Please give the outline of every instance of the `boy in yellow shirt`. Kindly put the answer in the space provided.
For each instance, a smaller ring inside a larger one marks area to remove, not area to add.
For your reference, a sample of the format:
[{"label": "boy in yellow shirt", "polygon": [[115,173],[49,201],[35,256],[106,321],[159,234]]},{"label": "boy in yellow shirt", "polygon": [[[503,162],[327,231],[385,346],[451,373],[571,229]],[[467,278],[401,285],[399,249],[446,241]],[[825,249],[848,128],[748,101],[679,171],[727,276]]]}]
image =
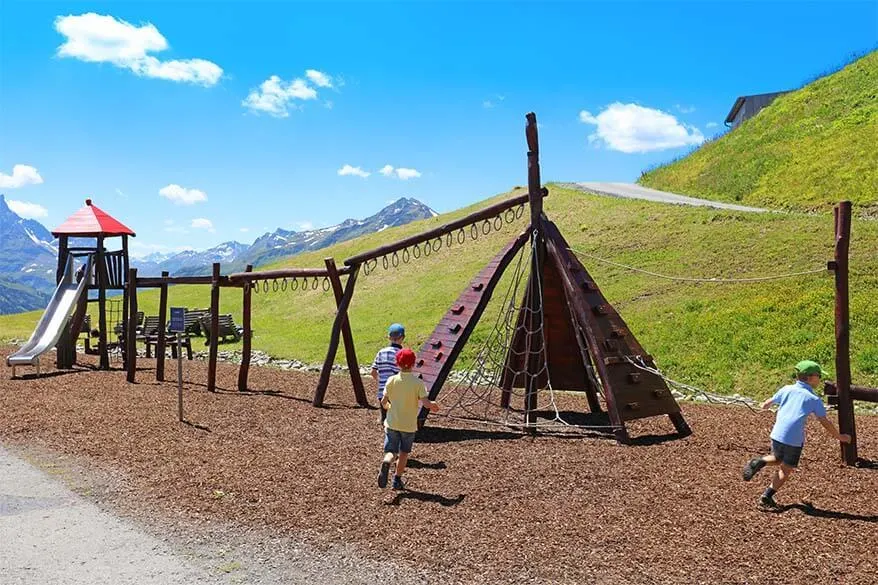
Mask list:
[{"label": "boy in yellow shirt", "polygon": [[417,428],[417,416],[421,405],[433,412],[439,409],[439,404],[428,399],[425,384],[411,372],[416,358],[412,349],[404,348],[397,352],[396,361],[401,371],[387,380],[381,406],[388,410],[385,422],[384,456],[378,478],[378,485],[382,488],[386,488],[389,471],[394,455],[398,455],[395,474],[393,479],[392,488],[396,490],[405,489],[402,477],[413,445]]}]

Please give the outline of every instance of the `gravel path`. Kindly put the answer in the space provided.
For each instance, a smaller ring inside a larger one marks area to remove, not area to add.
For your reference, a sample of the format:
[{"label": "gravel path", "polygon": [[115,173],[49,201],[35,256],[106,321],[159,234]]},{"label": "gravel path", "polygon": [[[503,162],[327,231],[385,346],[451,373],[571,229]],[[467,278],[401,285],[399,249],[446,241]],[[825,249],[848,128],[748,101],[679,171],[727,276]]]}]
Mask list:
[{"label": "gravel path", "polygon": [[639,199],[665,203],[712,207],[722,209],[750,212],[765,212],[769,210],[696,198],[652,189],[631,183],[597,182],[579,182],[575,183],[566,183],[561,185],[567,188],[577,189],[595,194],[616,197]]},{"label": "gravel path", "polygon": [[2,582],[7,585],[64,583],[68,585],[87,584],[198,585],[209,583],[200,571],[178,556],[165,544],[131,525],[108,514],[72,491],[61,483],[0,447],[0,565],[3,569]]}]

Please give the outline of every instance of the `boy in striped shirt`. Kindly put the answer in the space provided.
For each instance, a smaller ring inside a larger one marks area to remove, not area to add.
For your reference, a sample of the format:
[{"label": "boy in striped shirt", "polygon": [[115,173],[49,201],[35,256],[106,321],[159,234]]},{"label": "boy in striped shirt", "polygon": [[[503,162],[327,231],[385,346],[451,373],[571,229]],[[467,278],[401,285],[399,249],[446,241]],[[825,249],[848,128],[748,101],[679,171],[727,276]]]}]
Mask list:
[{"label": "boy in striped shirt", "polygon": [[378,351],[372,365],[371,376],[376,382],[378,386],[377,399],[379,403],[381,425],[385,422],[387,411],[381,404],[384,395],[386,382],[392,376],[400,372],[396,360],[396,354],[402,347],[402,343],[405,337],[405,330],[402,324],[394,323],[389,327],[388,334],[390,344]]}]

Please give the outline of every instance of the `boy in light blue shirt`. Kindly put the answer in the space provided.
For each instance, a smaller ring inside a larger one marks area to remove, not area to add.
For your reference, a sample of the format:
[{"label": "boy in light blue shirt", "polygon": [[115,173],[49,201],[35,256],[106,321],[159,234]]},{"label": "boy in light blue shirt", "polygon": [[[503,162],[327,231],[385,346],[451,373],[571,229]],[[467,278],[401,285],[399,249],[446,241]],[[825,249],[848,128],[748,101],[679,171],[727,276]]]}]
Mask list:
[{"label": "boy in light blue shirt", "polygon": [[794,472],[798,465],[805,441],[805,428],[808,417],[813,414],[828,433],[841,442],[848,443],[851,439],[849,435],[840,433],[828,418],[822,399],[813,392],[826,374],[816,362],[806,360],[798,363],[795,367],[796,382],[781,388],[773,396],[762,403],[761,408],[768,409],[773,403],[779,406],[775,423],[770,435],[771,443],[771,454],[751,459],[745,467],[743,473],[744,480],[748,481],[761,469],[767,465],[778,466],[773,475],[771,482],[762,495],[759,502],[762,507],[769,508],[778,507],[774,499],[775,494]]}]

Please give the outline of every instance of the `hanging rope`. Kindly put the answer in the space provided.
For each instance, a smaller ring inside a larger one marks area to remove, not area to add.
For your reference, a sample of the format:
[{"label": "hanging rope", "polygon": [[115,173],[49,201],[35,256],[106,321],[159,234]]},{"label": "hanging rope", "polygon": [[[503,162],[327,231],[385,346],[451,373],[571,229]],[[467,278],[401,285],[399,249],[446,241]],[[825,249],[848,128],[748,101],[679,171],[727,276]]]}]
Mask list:
[{"label": "hanging rope", "polygon": [[745,283],[777,280],[791,278],[828,271],[825,267],[805,271],[769,276],[746,278],[724,278],[714,277],[706,278],[669,276],[653,272],[616,262],[572,248],[567,249],[579,257],[586,257],[604,263],[625,269],[631,271],[637,272],[664,279],[677,281],[694,282],[723,283]]},{"label": "hanging rope", "polygon": [[[484,343],[477,351],[473,365],[454,385],[448,384],[445,391],[449,401],[437,416],[451,420],[510,428],[527,428],[553,432],[599,431],[608,432],[618,429],[617,425],[592,425],[576,424],[566,419],[559,409],[549,373],[546,337],[543,319],[542,275],[537,274],[530,289],[525,288],[528,281],[532,256],[537,251],[533,243],[528,254],[524,248],[518,256],[511,271],[510,284],[504,295],[496,320]],[[509,397],[511,406],[513,400],[524,399],[527,393],[526,388],[538,379],[546,379],[545,386],[537,390],[537,400],[544,403],[542,410],[538,404],[528,421],[526,412],[513,406],[504,409],[500,404],[504,391]],[[530,339],[523,352],[512,347],[515,339]],[[524,388],[512,388],[513,383],[524,380]],[[528,363],[536,363],[536,371],[529,371]],[[505,382],[509,382],[506,389],[500,386]]]}]

